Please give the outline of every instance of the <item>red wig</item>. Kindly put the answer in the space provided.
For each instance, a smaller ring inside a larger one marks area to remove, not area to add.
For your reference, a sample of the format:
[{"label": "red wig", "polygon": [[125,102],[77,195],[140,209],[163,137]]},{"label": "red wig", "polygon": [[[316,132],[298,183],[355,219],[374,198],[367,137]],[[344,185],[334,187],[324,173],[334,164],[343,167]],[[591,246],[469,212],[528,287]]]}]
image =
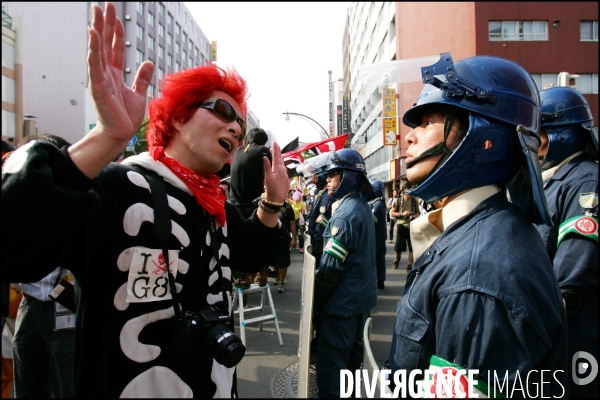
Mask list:
[{"label": "red wig", "polygon": [[211,64],[190,69],[166,76],[162,82],[162,97],[153,99],[149,106],[149,127],[147,138],[148,148],[159,146],[166,147],[176,129],[173,124],[173,120],[183,124],[190,120],[197,109],[196,105],[200,102],[206,100],[214,90],[223,91],[232,97],[238,104],[244,117],[247,110],[247,86],[245,81],[234,69],[228,71]]}]

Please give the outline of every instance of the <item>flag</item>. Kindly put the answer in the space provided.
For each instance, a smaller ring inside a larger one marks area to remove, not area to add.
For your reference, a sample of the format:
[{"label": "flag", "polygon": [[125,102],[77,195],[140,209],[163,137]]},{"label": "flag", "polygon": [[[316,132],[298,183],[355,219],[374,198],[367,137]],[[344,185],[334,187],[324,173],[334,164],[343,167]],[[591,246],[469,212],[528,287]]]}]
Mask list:
[{"label": "flag", "polygon": [[310,150],[316,155],[327,152],[343,149],[347,139],[348,134],[344,134],[344,135],[332,137],[318,142],[308,143],[303,145],[299,147],[295,150],[296,153],[300,153],[304,151]]},{"label": "flag", "polygon": [[301,165],[304,161],[303,157],[298,153],[291,151],[287,155],[283,155],[285,165],[287,169],[288,176],[291,180],[294,176],[298,176],[302,175],[297,172],[296,168]]},{"label": "flag", "polygon": [[281,148],[281,153],[284,154],[288,152],[294,151],[295,149],[299,147],[299,137],[296,137],[296,138],[286,145],[285,147]]}]

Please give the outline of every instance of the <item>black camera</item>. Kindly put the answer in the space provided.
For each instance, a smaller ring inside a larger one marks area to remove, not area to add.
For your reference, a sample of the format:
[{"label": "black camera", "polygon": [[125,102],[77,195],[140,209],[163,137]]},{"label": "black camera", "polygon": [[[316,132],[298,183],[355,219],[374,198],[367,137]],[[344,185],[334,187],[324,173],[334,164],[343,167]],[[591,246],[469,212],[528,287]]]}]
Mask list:
[{"label": "black camera", "polygon": [[201,345],[209,351],[210,351],[217,362],[229,368],[238,364],[244,356],[246,348],[240,339],[226,324],[230,322],[230,318],[228,314],[222,311],[209,308],[198,311],[182,311],[180,319],[177,322],[177,327],[173,341],[173,346],[176,351],[181,354],[185,354]]}]

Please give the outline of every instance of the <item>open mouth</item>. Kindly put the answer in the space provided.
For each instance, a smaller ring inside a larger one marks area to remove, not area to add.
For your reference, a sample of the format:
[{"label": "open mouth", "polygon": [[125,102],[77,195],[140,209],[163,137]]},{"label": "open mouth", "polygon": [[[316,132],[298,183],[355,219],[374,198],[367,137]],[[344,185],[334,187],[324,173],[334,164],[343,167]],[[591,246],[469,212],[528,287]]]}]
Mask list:
[{"label": "open mouth", "polygon": [[231,143],[226,140],[222,139],[219,139],[219,144],[229,152],[231,152],[232,148],[232,147]]}]

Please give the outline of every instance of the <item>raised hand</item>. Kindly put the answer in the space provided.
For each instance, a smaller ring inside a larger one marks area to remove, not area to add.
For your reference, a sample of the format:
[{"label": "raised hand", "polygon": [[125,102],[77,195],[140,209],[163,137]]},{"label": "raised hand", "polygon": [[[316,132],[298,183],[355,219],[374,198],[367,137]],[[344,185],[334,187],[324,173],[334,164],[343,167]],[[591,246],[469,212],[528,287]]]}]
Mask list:
[{"label": "raised hand", "polygon": [[89,178],[93,178],[112,160],[123,151],[126,144],[135,134],[143,122],[146,106],[147,89],[152,77],[154,66],[151,62],[145,61],[139,66],[132,88],[127,87],[123,78],[125,47],[124,28],[121,21],[117,18],[114,3],[106,2],[104,17],[100,6],[92,5],[93,18],[92,25],[89,29],[88,58],[89,89],[93,99],[98,119],[96,127],[84,138],[69,148],[69,154],[77,167]]},{"label": "raised hand", "polygon": [[117,18],[114,4],[107,1],[104,16],[99,6],[93,5],[93,17],[92,26],[89,30],[88,70],[90,81],[90,91],[95,104],[99,124],[103,129],[105,135],[123,142],[129,141],[142,124],[146,105],[147,89],[152,77],[154,67],[152,63],[148,61],[143,62],[139,68],[132,88],[127,87],[123,78],[125,47],[124,29],[121,21]]},{"label": "raised hand", "polygon": [[289,187],[289,180],[286,167],[283,159],[279,145],[275,142],[272,147],[272,166],[267,157],[263,157],[265,168],[265,199],[275,202],[283,202],[286,198]]}]

